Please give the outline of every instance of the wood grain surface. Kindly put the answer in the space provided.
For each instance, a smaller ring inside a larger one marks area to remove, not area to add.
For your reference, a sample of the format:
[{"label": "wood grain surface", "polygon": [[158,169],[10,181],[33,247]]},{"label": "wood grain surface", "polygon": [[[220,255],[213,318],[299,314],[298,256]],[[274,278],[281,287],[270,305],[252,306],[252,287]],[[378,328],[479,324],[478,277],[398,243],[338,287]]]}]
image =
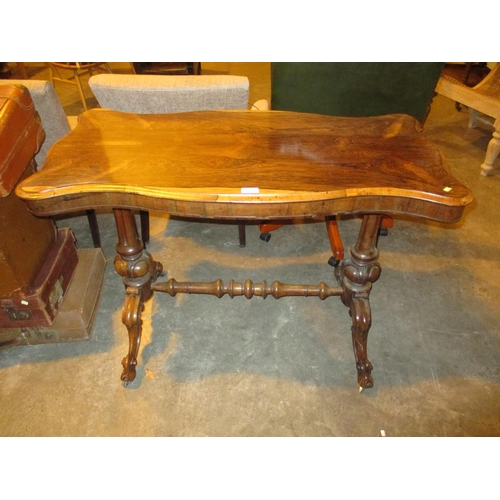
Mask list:
[{"label": "wood grain surface", "polygon": [[213,111],[158,115],[139,115],[94,108],[81,115],[77,127],[51,149],[41,170],[18,186],[16,192],[36,215],[50,215],[98,207],[147,209],[183,216],[234,219],[277,219],[346,213],[369,213],[410,214],[451,223],[461,218],[464,207],[473,200],[469,190],[450,174],[445,161],[437,147],[423,137],[417,121],[407,115],[391,115],[369,118],[348,118],[279,111]]}]

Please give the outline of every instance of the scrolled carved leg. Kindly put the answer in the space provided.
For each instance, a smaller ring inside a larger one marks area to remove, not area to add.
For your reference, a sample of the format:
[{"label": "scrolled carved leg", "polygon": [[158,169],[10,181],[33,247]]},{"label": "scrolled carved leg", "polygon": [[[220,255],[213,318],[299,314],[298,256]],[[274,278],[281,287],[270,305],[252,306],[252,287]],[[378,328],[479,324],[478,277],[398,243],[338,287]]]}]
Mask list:
[{"label": "scrolled carved leg", "polygon": [[373,387],[373,380],[371,376],[372,366],[367,356],[367,345],[368,333],[371,326],[371,310],[369,302],[369,296],[373,282],[377,280],[380,274],[380,266],[377,260],[378,252],[376,247],[378,232],[382,217],[378,215],[364,215],[359,235],[355,246],[350,250],[350,257],[343,261],[341,265],[336,269],[336,276],[343,289],[341,297],[342,302],[348,307],[352,318],[352,339],[358,377],[358,382],[361,389]]},{"label": "scrolled carved leg", "polygon": [[358,377],[358,383],[361,388],[369,388],[373,387],[373,380],[371,373],[373,367],[367,357],[367,342],[368,334],[371,324],[371,310],[368,298],[353,297],[350,306],[350,312],[352,319],[352,339]]},{"label": "scrolled carved leg", "polygon": [[135,379],[136,375],[137,356],[140,344],[142,327],[141,313],[145,302],[142,299],[142,295],[139,289],[132,287],[128,287],[126,291],[126,296],[122,312],[122,322],[127,328],[129,339],[129,348],[127,356],[122,360],[123,372],[120,379],[127,384]]},{"label": "scrolled carved leg", "polygon": [[135,379],[136,373],[137,358],[140,345],[142,325],[141,314],[144,304],[153,294],[151,285],[162,273],[162,265],[154,260],[150,254],[144,250],[144,246],[138,235],[134,217],[130,210],[115,209],[114,213],[118,234],[117,255],[114,261],[115,270],[121,276],[126,289],[126,295],[122,313],[122,321],[127,329],[129,337],[129,352],[122,362],[124,368],[121,378],[126,384]]}]

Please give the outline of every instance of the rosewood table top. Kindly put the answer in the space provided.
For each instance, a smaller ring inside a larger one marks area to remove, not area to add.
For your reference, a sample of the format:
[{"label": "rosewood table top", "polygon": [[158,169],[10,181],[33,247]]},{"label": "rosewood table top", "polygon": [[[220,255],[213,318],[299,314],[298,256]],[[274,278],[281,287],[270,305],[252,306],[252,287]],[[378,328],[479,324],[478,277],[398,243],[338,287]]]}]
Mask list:
[{"label": "rosewood table top", "polygon": [[77,127],[52,148],[43,169],[22,184],[17,191],[34,213],[47,215],[98,207],[123,207],[149,209],[181,216],[229,218],[279,218],[361,212],[407,213],[446,222],[457,221],[472,198],[467,188],[452,177],[439,150],[420,134],[418,122],[407,115],[392,115],[370,118],[346,118],[278,111],[216,111],[158,115],[141,115],[94,109],[80,116]]},{"label": "rosewood table top", "polygon": [[[377,241],[383,215],[408,214],[443,222],[457,222],[472,197],[468,189],[451,175],[439,150],[422,136],[418,123],[407,115],[391,115],[368,118],[346,118],[278,111],[214,111],[159,115],[140,115],[98,109],[84,112],[73,131],[53,146],[42,169],[18,185],[16,192],[36,215],[52,215],[86,209],[113,208],[118,233],[117,254],[114,265],[125,286],[125,300],[121,316],[129,336],[129,352],[123,360],[122,381],[126,384],[134,380],[141,337],[141,312],[144,304],[155,292],[178,293],[203,293],[248,297],[317,296],[321,299],[337,295],[349,309],[352,319],[352,334],[359,389],[373,387],[372,366],[367,356],[367,336],[371,325],[370,292],[380,273]],[[148,253],[138,235],[133,209],[164,212],[174,215],[194,218],[278,220],[325,215],[329,232],[335,229],[332,219],[337,214],[358,214],[363,217],[358,238],[348,257],[333,263],[338,286],[329,286],[322,282],[318,286],[246,281],[242,283],[216,281],[180,283],[171,278],[168,282],[154,283],[162,274],[162,265]]]}]

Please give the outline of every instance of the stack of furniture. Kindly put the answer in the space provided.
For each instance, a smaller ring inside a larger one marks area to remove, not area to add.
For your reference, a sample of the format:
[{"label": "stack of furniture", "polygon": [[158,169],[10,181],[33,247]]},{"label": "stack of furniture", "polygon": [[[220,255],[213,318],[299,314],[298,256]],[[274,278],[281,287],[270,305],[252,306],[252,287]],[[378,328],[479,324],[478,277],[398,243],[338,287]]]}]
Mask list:
[{"label": "stack of furniture", "polygon": [[20,85],[0,85],[0,231],[2,235],[0,242],[0,347],[22,344],[33,344],[90,338],[103,280],[105,261],[101,249],[77,250],[73,234],[68,228],[58,229],[52,219],[35,217],[28,210],[26,205],[14,194],[15,186],[37,171],[34,157],[44,140],[44,133],[39,115],[27,88]]},{"label": "stack of furniture", "polygon": [[[43,167],[48,150],[52,147],[54,143],[69,133],[76,124],[77,117],[67,117],[53,85],[50,82],[42,80],[11,80],[0,80],[0,85],[20,85],[24,87],[28,90],[40,119],[45,134],[45,138],[34,158],[38,169]],[[86,212],[88,219],[94,245],[95,248],[99,248],[101,244],[97,218],[93,209]]]}]

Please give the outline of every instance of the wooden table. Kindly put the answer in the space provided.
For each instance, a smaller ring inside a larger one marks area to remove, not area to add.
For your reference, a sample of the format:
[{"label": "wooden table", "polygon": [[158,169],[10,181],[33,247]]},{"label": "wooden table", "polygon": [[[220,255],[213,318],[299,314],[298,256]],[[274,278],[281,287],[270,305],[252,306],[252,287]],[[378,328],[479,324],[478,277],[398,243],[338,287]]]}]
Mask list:
[{"label": "wooden table", "polygon": [[[465,206],[473,200],[469,190],[452,177],[439,150],[421,135],[418,123],[407,115],[392,115],[370,118],[346,118],[277,111],[215,111],[160,115],[141,115],[94,109],[80,116],[77,127],[50,150],[44,168],[18,186],[16,193],[25,200],[33,213],[43,216],[97,208],[113,208],[118,235],[115,269],[122,276],[126,291],[122,318],[129,334],[129,352],[122,362],[124,368],[121,378],[126,384],[134,379],[141,336],[141,313],[144,303],[156,290],[170,293],[202,293],[254,296],[316,295],[321,298],[338,295],[351,312],[353,345],[360,388],[373,387],[372,366],[367,357],[367,337],[371,322],[369,296],[373,282],[379,277],[377,238],[382,215],[406,214],[442,222],[457,222],[461,217]],[[138,235],[133,214],[134,209],[164,212],[180,217],[246,220],[277,220],[359,213],[363,218],[358,238],[348,257],[334,270],[339,285],[293,285],[244,282],[179,283],[172,279],[163,283],[155,283],[163,268],[146,250]]]}]

